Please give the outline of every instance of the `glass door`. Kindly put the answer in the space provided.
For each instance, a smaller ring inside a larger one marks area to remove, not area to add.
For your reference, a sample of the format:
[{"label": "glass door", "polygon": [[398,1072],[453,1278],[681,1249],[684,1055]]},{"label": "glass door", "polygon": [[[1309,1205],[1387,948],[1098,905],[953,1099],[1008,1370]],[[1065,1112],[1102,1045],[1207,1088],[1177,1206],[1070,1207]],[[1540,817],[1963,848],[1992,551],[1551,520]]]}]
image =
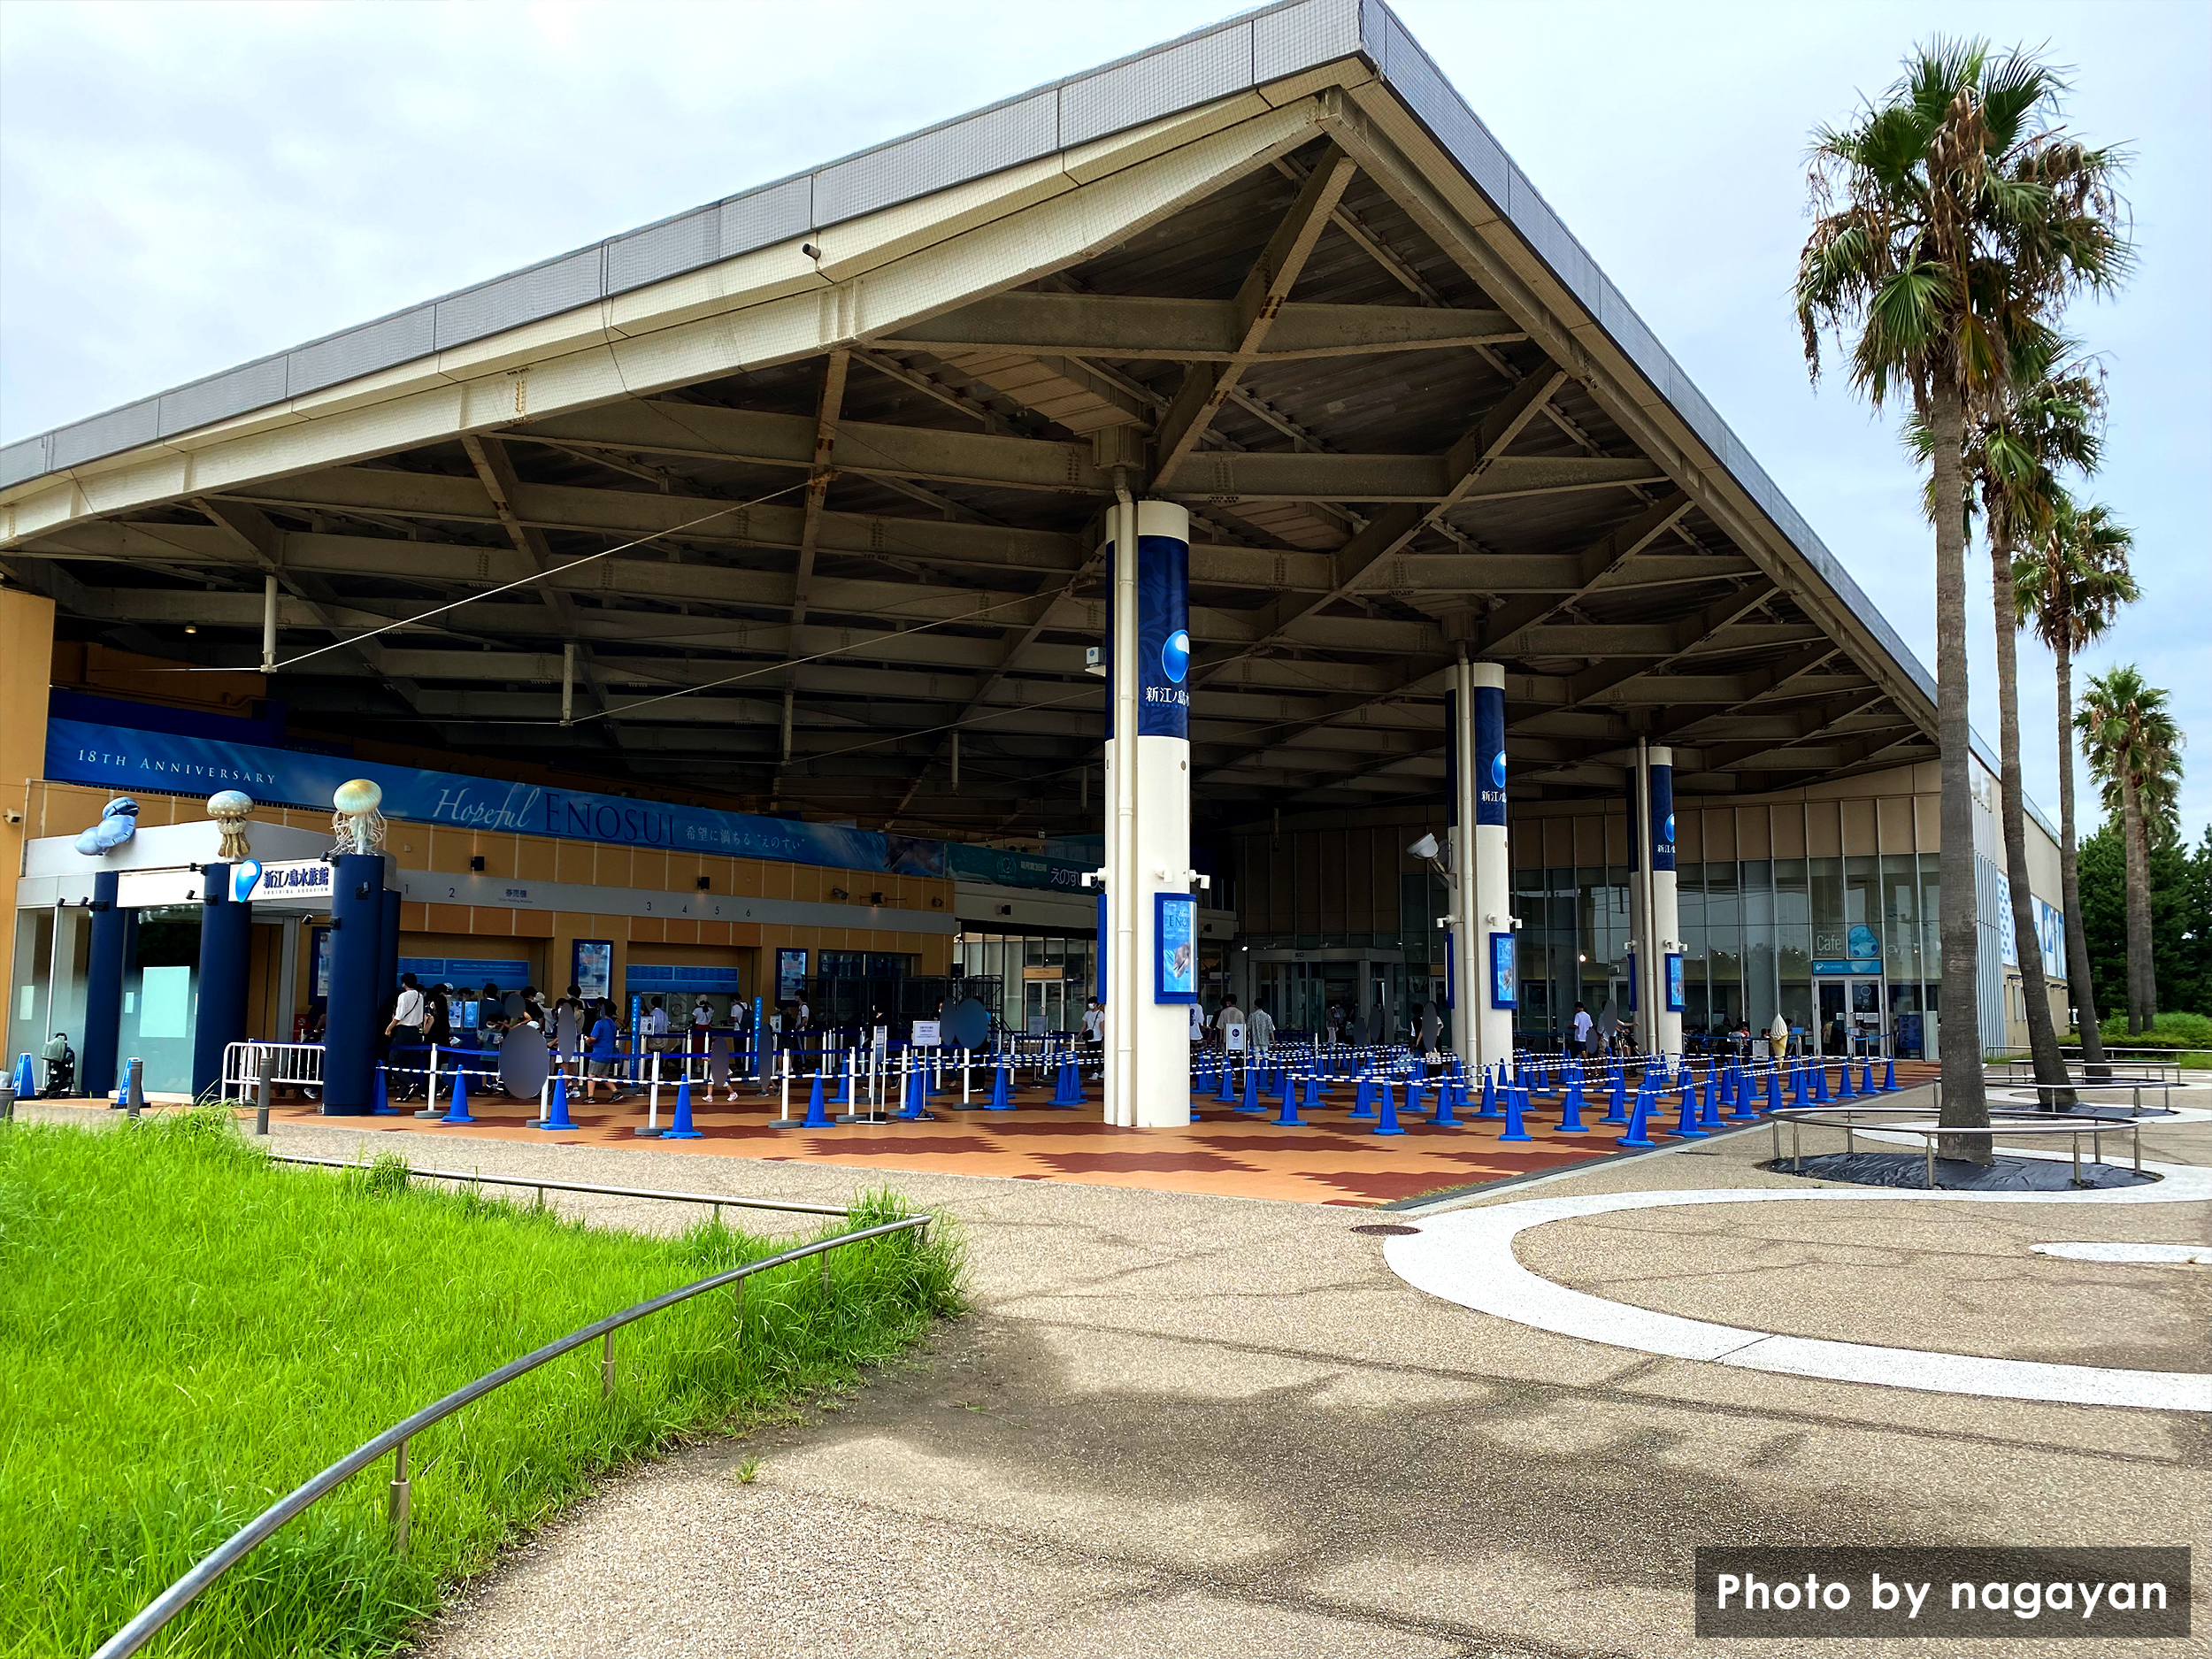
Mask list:
[{"label": "glass door", "polygon": [[1824,1056],[1848,1052],[1848,1025],[1847,1016],[1847,997],[1850,987],[1843,981],[1832,978],[1817,980],[1819,1011],[1818,1025],[1812,1040],[1815,1051]]},{"label": "glass door", "polygon": [[1065,1031],[1065,984],[1063,979],[1029,980],[1025,983],[1025,1031],[1030,1035]]}]

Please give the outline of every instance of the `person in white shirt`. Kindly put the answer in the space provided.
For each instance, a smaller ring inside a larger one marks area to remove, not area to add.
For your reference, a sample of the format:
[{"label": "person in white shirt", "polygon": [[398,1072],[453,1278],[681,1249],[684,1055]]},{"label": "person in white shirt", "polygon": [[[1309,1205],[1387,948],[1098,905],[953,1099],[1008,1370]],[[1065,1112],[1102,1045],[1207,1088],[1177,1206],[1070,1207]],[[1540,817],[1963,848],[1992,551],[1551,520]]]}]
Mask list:
[{"label": "person in white shirt", "polygon": [[1262,1001],[1256,1005],[1246,1023],[1249,1045],[1254,1053],[1263,1053],[1270,1048],[1275,1030],[1275,1022]]},{"label": "person in white shirt", "polygon": [[669,1027],[669,1017],[662,999],[657,996],[651,1000],[643,1019],[649,1050],[664,1051],[668,1046],[666,1041]]},{"label": "person in white shirt", "polygon": [[1082,1017],[1081,1028],[1084,1041],[1092,1043],[1103,1042],[1105,1018],[1102,1009],[1096,999],[1092,998]]},{"label": "person in white shirt", "polygon": [[1574,1053],[1579,1056],[1587,1056],[1591,1051],[1591,1041],[1594,1022],[1583,1002],[1576,1002],[1572,1019],[1572,1041]]},{"label": "person in white shirt", "polygon": [[1205,1040],[1208,1025],[1208,1019],[1202,1007],[1194,1002],[1189,1005],[1189,1040],[1194,1046],[1202,1045]]},{"label": "person in white shirt", "polygon": [[425,1000],[413,972],[401,975],[401,987],[396,1001],[393,1017],[387,1028],[386,1036],[392,1037],[405,1028],[407,1041],[419,1041],[426,1013]]},{"label": "person in white shirt", "polygon": [[1242,1040],[1233,1041],[1230,1035],[1231,1028],[1247,1025],[1246,1016],[1239,1007],[1233,995],[1226,996],[1214,1023],[1220,1035],[1224,1050],[1243,1048]]}]

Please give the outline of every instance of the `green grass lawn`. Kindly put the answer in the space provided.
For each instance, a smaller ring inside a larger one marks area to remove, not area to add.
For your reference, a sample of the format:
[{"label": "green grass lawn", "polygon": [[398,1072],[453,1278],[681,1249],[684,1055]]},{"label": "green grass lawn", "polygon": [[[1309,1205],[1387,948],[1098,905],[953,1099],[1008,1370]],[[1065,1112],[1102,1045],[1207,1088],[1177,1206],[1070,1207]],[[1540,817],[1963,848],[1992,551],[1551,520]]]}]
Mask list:
[{"label": "green grass lawn", "polygon": [[[20,1124],[0,1128],[0,1654],[87,1653],[229,1533],[276,1498],[407,1414],[514,1357],[620,1308],[785,1247],[709,1224],[675,1239],[596,1231],[505,1201],[407,1187],[394,1163],[365,1174],[274,1166],[217,1111],[200,1110],[96,1132]],[[409,1555],[394,1556],[385,1517],[389,1461],[360,1475],[270,1540],[176,1620],[148,1651],[231,1656],[386,1653],[462,1577],[604,1472],[694,1432],[760,1420],[800,1395],[845,1386],[959,1306],[959,1251],[941,1225],[829,1253],[829,1285],[812,1259],[746,1281],[739,1330],[729,1290],[712,1293],[617,1333],[617,1392],[603,1401],[597,1343],[539,1369],[417,1439]],[[895,1202],[873,1195],[825,1233],[893,1217]]]}]

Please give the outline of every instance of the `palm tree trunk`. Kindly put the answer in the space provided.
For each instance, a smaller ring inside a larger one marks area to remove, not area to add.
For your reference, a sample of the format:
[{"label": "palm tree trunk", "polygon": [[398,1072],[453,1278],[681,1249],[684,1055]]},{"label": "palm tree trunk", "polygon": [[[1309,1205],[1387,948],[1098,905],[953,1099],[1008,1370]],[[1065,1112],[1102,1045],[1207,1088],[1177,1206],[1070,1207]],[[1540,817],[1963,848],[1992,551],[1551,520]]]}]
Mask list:
[{"label": "palm tree trunk", "polygon": [[2071,649],[2070,641],[2062,637],[2055,652],[2057,668],[2062,897],[2070,998],[2077,1010],[2086,1079],[2093,1081],[2110,1077],[2102,1048],[2098,1013],[2082,919],[2076,830]]},{"label": "palm tree trunk", "polygon": [[[2050,1005],[2049,982],[2043,962],[2025,846],[2024,788],[2021,764],[2016,648],[2018,620],[2012,573],[2012,541],[2001,503],[1992,503],[1989,541],[1993,579],[2001,733],[2001,818],[2016,943],[2036,1081],[2044,1086],[2065,1085],[2069,1080]],[[2048,1097],[2059,1110],[2074,1105],[2071,1091],[2056,1090]]]},{"label": "palm tree trunk", "polygon": [[2124,756],[2122,775],[2123,828],[2124,849],[2126,941],[2130,1034],[2139,1034],[2148,1029],[2152,1015],[2148,988],[2151,960],[2147,859],[2139,790]]},{"label": "palm tree trunk", "polygon": [[[1942,952],[1939,1029],[1942,1093],[1939,1123],[1949,1127],[1986,1128],[1989,1123],[1977,1010],[1977,933],[1966,611],[1965,534],[1962,512],[1963,411],[1961,391],[1954,376],[1939,372],[1932,376],[1930,395],[1936,554],[1938,724],[1940,780],[1939,936]],[[1988,1136],[1939,1137],[1941,1156],[1987,1164],[1993,1157]]]}]

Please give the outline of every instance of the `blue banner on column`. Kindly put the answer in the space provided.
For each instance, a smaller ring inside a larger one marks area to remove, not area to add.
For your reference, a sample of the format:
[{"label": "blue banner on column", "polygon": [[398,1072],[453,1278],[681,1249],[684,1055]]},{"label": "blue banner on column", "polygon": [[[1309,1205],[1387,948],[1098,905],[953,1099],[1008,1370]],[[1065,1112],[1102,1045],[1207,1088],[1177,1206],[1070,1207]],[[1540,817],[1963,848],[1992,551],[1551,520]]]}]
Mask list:
[{"label": "blue banner on column", "polygon": [[1504,699],[1502,687],[1474,687],[1474,744],[1476,769],[1477,824],[1503,826],[1508,823],[1506,784],[1507,780],[1504,725]]},{"label": "blue banner on column", "polygon": [[1192,654],[1188,626],[1188,546],[1172,537],[1148,535],[1140,537],[1137,601],[1139,734],[1187,740],[1189,702],[1187,681]]},{"label": "blue banner on column", "polygon": [[1444,700],[1446,738],[1445,752],[1447,822],[1448,828],[1457,828],[1459,824],[1458,739],[1460,720],[1457,687],[1446,689]]},{"label": "blue banner on column", "polygon": [[1652,869],[1655,872],[1673,872],[1676,868],[1676,831],[1671,766],[1654,764],[1649,770],[1649,805],[1652,846]]}]

